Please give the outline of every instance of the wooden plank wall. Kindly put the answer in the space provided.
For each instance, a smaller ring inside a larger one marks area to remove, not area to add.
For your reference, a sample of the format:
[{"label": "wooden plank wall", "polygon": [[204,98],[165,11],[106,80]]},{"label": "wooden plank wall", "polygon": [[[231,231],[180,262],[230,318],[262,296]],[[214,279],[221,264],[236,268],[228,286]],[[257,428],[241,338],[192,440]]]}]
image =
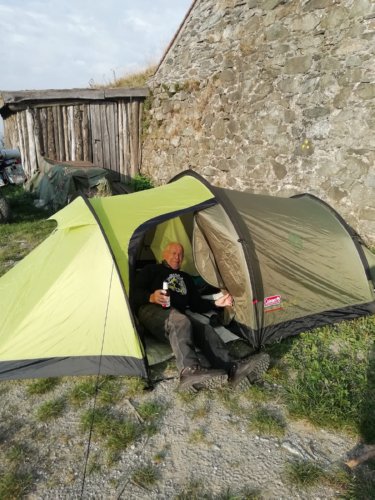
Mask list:
[{"label": "wooden plank wall", "polygon": [[143,105],[143,98],[131,97],[115,101],[81,103],[77,104],[58,104],[44,107],[40,104],[26,109],[15,112],[4,120],[4,136],[6,147],[19,148],[26,174],[29,178],[39,168],[41,157],[47,157],[59,161],[88,161],[100,167],[106,168],[118,173],[122,180],[132,177],[138,173],[141,159],[141,125]]}]

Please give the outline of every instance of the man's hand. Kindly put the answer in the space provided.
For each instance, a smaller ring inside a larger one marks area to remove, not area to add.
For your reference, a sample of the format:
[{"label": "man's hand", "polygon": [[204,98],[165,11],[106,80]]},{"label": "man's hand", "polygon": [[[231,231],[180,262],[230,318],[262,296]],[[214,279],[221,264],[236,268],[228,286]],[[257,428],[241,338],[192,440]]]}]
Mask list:
[{"label": "man's hand", "polygon": [[215,301],[215,306],[220,307],[233,306],[233,297],[228,293],[224,295],[216,300]]},{"label": "man's hand", "polygon": [[149,302],[154,304],[163,305],[167,304],[168,300],[167,296],[165,294],[165,290],[159,289],[157,290],[156,290],[150,295]]}]

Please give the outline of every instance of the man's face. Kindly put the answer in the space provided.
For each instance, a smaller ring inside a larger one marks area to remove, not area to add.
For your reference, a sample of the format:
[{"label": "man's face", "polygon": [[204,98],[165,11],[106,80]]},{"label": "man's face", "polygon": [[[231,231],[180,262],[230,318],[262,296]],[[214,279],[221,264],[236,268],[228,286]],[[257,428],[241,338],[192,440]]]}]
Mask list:
[{"label": "man's face", "polygon": [[177,270],[179,269],[182,263],[184,255],[184,252],[182,246],[177,244],[171,244],[166,247],[166,248],[163,254],[163,258],[172,269]]}]

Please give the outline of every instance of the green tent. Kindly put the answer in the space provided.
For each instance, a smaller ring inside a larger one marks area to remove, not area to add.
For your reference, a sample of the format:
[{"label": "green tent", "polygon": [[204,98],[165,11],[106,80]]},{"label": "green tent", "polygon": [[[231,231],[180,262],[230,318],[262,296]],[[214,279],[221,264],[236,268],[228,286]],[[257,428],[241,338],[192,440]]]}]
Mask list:
[{"label": "green tent", "polygon": [[278,198],[213,187],[195,173],[187,170],[167,185],[131,194],[89,199],[79,197],[53,216],[58,227],[47,239],[0,279],[0,379],[96,374],[135,375],[148,378],[148,352],[141,340],[131,308],[132,288],[137,269],[149,261],[159,260],[161,248],[169,241],[182,241],[186,251],[185,269],[201,277],[213,287],[227,289],[233,295],[236,332],[256,348],[318,326],[375,313],[375,257],[352,230],[332,208],[313,196],[305,195],[289,198]]}]

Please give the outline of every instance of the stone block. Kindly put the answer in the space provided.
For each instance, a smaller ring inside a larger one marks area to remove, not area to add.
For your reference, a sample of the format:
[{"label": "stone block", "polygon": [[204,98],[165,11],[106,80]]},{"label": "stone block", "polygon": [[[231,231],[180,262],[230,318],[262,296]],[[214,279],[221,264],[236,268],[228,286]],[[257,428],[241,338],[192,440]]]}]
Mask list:
[{"label": "stone block", "polygon": [[287,60],[285,65],[284,72],[287,74],[296,74],[305,73],[311,69],[312,63],[312,58],[309,54],[305,56],[301,56],[293,57]]},{"label": "stone block", "polygon": [[265,36],[267,41],[275,41],[284,39],[288,37],[289,33],[288,29],[281,23],[275,23],[266,31]]},{"label": "stone block", "polygon": [[351,88],[348,87],[341,89],[335,96],[333,100],[333,106],[336,108],[341,109],[347,106],[347,104],[352,92]]},{"label": "stone block", "polygon": [[317,107],[303,110],[303,115],[307,118],[312,119],[317,118],[328,115],[330,113],[330,109],[326,107]]},{"label": "stone block", "polygon": [[219,119],[213,124],[212,131],[213,134],[216,139],[224,139],[226,135],[226,124],[224,120],[223,119]]},{"label": "stone block", "polygon": [[275,160],[271,160],[273,170],[277,179],[281,180],[282,179],[286,176],[288,172],[285,166]]},{"label": "stone block", "polygon": [[367,100],[373,99],[375,96],[375,84],[373,83],[361,83],[356,90],[356,94],[362,99]]},{"label": "stone block", "polygon": [[331,30],[340,26],[348,20],[348,10],[343,7],[336,7],[327,12],[327,15],[323,17],[320,24],[323,29]]},{"label": "stone block", "polygon": [[290,28],[293,31],[303,31],[304,34],[313,30],[319,25],[320,21],[320,17],[314,13],[308,13],[301,16],[296,17],[291,21]]},{"label": "stone block", "polygon": [[303,10],[308,11],[316,10],[317,9],[325,9],[333,6],[335,2],[333,1],[335,0],[310,0],[304,5]]},{"label": "stone block", "polygon": [[285,0],[265,0],[262,2],[262,6],[264,10],[272,10],[278,6],[278,5],[286,3],[285,2]]}]

